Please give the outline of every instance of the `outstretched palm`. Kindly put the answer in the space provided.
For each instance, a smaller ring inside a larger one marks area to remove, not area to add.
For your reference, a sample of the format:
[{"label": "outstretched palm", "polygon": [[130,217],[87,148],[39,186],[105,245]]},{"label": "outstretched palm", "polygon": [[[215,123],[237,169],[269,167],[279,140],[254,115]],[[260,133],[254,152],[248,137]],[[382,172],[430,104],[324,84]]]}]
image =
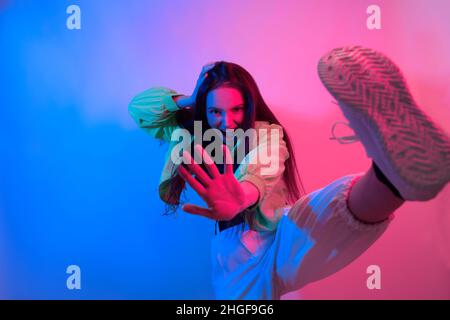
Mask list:
[{"label": "outstretched palm", "polygon": [[[195,151],[202,155],[206,165],[209,175],[198,165],[186,151],[183,154],[184,161],[187,169],[181,164],[178,169],[181,176],[199,195],[207,204],[208,208],[198,206],[191,204],[187,204],[183,206],[183,210],[190,213],[204,216],[216,220],[230,220],[237,214],[244,209],[243,206],[245,198],[245,194],[243,189],[238,180],[234,177],[233,170],[233,166],[228,148],[224,145],[224,152],[226,161],[224,174],[220,174],[219,170],[207,153],[200,145],[195,145]],[[195,179],[192,174],[196,177]]]}]

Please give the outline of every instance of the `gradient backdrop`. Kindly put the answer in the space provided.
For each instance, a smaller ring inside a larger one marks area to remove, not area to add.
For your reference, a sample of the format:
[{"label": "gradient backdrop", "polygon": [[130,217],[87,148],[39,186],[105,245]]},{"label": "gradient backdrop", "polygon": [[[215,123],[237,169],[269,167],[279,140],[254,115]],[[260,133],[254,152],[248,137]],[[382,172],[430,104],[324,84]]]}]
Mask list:
[{"label": "gradient backdrop", "polygon": [[[0,2],[0,82],[1,86],[0,131],[0,298],[15,299],[91,299],[96,298],[127,299],[213,299],[209,250],[215,222],[181,212],[177,218],[162,216],[163,206],[157,195],[158,180],[163,164],[165,148],[138,129],[127,113],[127,105],[134,94],[152,86],[166,86],[185,94],[191,94],[202,66],[210,61],[225,60],[241,64],[254,76],[264,97],[294,139],[299,168],[308,193],[348,173],[365,171],[371,164],[360,144],[342,145],[329,139],[332,123],[345,119],[319,80],[315,69],[320,56],[333,47],[351,44],[362,44],[385,52],[402,67],[416,99],[446,131],[450,132],[450,1],[413,0],[367,1],[363,0],[277,1],[172,1],[105,0],[75,1],[4,1]],[[288,299],[347,298],[375,299],[386,298],[450,298],[450,190],[448,186],[437,198],[425,203],[408,203],[396,212],[396,218],[384,236],[354,263],[333,276],[284,297]],[[366,267],[372,264],[381,266],[382,290],[368,290],[366,286]],[[382,30],[368,30],[366,8],[372,4],[380,5]],[[81,7],[81,30],[68,30],[66,9],[71,3]],[[81,290],[68,290],[66,268],[73,263],[81,268]],[[197,203],[202,203],[190,190],[187,195]],[[344,127],[340,134],[353,133]]]}]

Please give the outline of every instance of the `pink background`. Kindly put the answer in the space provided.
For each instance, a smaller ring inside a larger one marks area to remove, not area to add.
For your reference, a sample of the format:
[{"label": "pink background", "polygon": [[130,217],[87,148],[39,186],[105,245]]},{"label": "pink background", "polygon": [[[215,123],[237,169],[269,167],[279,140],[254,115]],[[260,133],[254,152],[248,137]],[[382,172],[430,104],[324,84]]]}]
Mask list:
[{"label": "pink background", "polygon": [[[3,79],[3,83],[19,87],[11,101],[18,99],[38,117],[33,119],[25,113],[11,119],[21,125],[20,141],[31,172],[39,172],[42,167],[31,167],[32,162],[47,158],[45,143],[62,134],[62,142],[74,123],[55,120],[61,131],[40,136],[35,120],[43,114],[62,114],[83,124],[71,141],[79,158],[87,150],[91,159],[75,158],[84,167],[70,176],[71,169],[62,169],[70,183],[89,169],[90,184],[75,184],[65,203],[53,203],[50,209],[43,206],[34,217],[20,214],[39,207],[20,208],[24,194],[10,187],[0,198],[0,255],[9,263],[0,265],[0,283],[6,283],[0,291],[0,297],[54,297],[53,292],[64,283],[64,266],[80,260],[93,265],[86,273],[97,286],[88,297],[135,297],[134,292],[143,293],[142,297],[169,297],[180,297],[165,289],[171,286],[166,278],[181,286],[185,280],[194,291],[196,278],[188,279],[191,272],[209,272],[207,247],[197,251],[198,235],[207,243],[213,228],[210,223],[185,215],[177,222],[144,211],[154,206],[158,212],[162,207],[155,191],[163,159],[146,160],[157,169],[143,170],[130,165],[137,157],[130,149],[146,157],[156,152],[157,142],[149,153],[150,137],[143,137],[126,111],[132,95],[152,86],[166,86],[185,94],[191,94],[202,66],[210,61],[225,60],[240,64],[253,75],[266,101],[293,138],[299,168],[307,193],[317,189],[344,175],[368,170],[370,163],[361,144],[341,145],[329,139],[333,122],[346,120],[318,78],[316,70],[318,59],[333,47],[358,44],[380,50],[396,61],[403,71],[416,100],[446,131],[450,133],[450,0],[380,0],[250,1],[172,0],[168,1],[78,1],[82,12],[82,31],[68,31],[65,27],[65,8],[73,2],[47,3],[36,2],[30,9],[23,2],[9,1],[3,2],[2,33],[13,49],[8,64],[21,67],[19,71],[10,71],[16,78]],[[448,185],[439,196],[425,203],[407,203],[396,212],[396,217],[383,237],[353,263],[333,276],[286,295],[284,299],[417,299],[450,299],[450,189]],[[157,247],[165,243],[172,244],[173,260],[199,262],[189,270],[175,271],[176,261],[169,266],[161,256],[168,249]],[[375,3],[381,7],[381,30],[368,30],[366,7]],[[366,268],[373,264],[381,267],[381,290],[368,290]],[[100,155],[104,161],[130,161],[129,165],[118,165],[120,175],[111,174],[116,167],[91,168]],[[116,277],[105,273],[116,262],[125,275],[139,274],[138,279]],[[39,179],[24,186],[30,193],[42,187]],[[61,178],[55,172],[55,192],[66,192],[59,185]],[[71,255],[62,248],[53,248],[56,243],[73,246]],[[82,232],[86,242],[77,243],[75,228]],[[78,203],[87,203],[86,208],[65,212]],[[91,197],[104,188],[117,188],[108,193]],[[178,238],[165,232],[179,226]],[[204,231],[189,235],[187,228],[192,226]],[[71,145],[62,151],[69,160],[72,156]],[[194,294],[186,289],[176,291],[188,298]],[[124,227],[126,237],[118,237],[116,228]],[[338,128],[338,134],[353,134],[348,128]],[[122,149],[141,138],[139,147]],[[59,272],[63,275],[50,284],[47,280]],[[111,152],[96,153],[106,143]],[[139,176],[140,186],[133,179],[145,171],[148,176]],[[82,137],[87,142],[81,146],[75,145]],[[42,227],[46,228],[45,239],[41,241]],[[114,204],[106,211],[102,211],[109,202]],[[165,274],[153,269],[160,265]],[[99,223],[100,228],[84,229]],[[98,246],[102,248],[104,255],[99,256]],[[54,199],[66,199],[57,193]],[[38,251],[48,245],[49,251]],[[36,192],[36,200],[44,195]],[[130,254],[126,260],[121,254]]]},{"label": "pink background", "polygon": [[[374,48],[387,54],[402,68],[415,98],[432,117],[449,133],[450,127],[450,1],[330,1],[231,1],[217,2],[203,1],[171,3],[163,7],[155,20],[146,16],[136,17],[135,25],[147,30],[152,26],[159,31],[158,46],[164,54],[159,56],[153,42],[140,44],[138,51],[146,52],[155,58],[148,61],[147,84],[166,85],[190,95],[202,65],[215,60],[232,61],[242,65],[254,76],[266,101],[286,127],[293,138],[301,175],[308,192],[320,187],[345,174],[367,170],[370,164],[361,144],[341,145],[329,139],[332,123],[345,119],[319,80],[316,71],[317,61],[327,50],[339,46],[357,44]],[[384,236],[354,263],[331,277],[285,296],[288,299],[305,299],[328,298],[389,299],[394,298],[409,299],[450,298],[450,189],[448,185],[438,197],[425,203],[407,203],[396,212],[396,218]],[[366,286],[366,267],[372,264],[381,266],[382,290],[369,290]],[[366,26],[366,9],[372,3],[381,7],[382,30],[368,30]],[[343,134],[351,133],[344,128]]]}]

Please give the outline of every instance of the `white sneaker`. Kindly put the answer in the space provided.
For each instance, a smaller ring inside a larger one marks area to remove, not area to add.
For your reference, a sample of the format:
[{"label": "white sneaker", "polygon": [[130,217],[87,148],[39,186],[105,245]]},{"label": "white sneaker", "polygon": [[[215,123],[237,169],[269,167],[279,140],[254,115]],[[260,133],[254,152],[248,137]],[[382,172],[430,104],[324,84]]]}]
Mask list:
[{"label": "white sneaker", "polygon": [[416,201],[426,201],[436,196],[450,180],[450,138],[437,124],[432,121],[416,103],[399,68],[386,56],[374,50],[357,46],[333,49],[321,58],[318,65],[319,77],[327,89],[335,98],[357,137],[348,137],[348,141],[354,142],[357,138],[364,145],[367,155],[374,161],[389,180],[397,189],[405,200]]}]

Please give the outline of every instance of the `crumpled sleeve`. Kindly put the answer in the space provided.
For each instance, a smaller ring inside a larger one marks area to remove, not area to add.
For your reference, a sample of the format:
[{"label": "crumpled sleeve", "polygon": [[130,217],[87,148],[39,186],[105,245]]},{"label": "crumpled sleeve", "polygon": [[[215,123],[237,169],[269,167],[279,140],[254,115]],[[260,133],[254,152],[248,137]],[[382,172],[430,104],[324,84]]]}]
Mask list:
[{"label": "crumpled sleeve", "polygon": [[[266,194],[270,193],[272,189],[281,179],[285,169],[285,162],[289,157],[289,153],[285,142],[283,138],[283,130],[281,126],[272,123],[270,126],[262,128],[267,130],[267,134],[258,134],[257,146],[245,157],[244,161],[248,161],[248,164],[246,172],[238,181],[247,181],[256,186],[259,192],[260,196],[257,202],[252,207],[258,206],[264,198]],[[269,155],[266,159],[273,158],[270,163],[261,159],[265,154]],[[278,156],[273,156],[273,152],[278,152]],[[276,136],[272,134],[279,134]]]},{"label": "crumpled sleeve", "polygon": [[[270,124],[261,129],[267,129],[267,134],[258,134],[257,146],[247,155],[245,159],[248,163],[247,170],[237,179],[240,181],[246,181],[251,183],[259,190],[259,197],[256,203],[246,209],[249,211],[254,211],[253,227],[261,230],[274,229],[280,217],[280,212],[279,208],[286,206],[285,199],[287,198],[282,194],[287,192],[283,179],[283,174],[285,170],[285,161],[289,158],[289,154],[284,137],[283,128],[276,124]],[[266,160],[261,159],[267,154]],[[278,196],[273,193],[282,193]],[[270,197],[270,200],[264,201]]]},{"label": "crumpled sleeve", "polygon": [[178,128],[178,126],[175,115],[179,108],[173,99],[173,96],[182,95],[171,89],[163,87],[153,87],[136,95],[131,101],[128,107],[129,113],[139,127],[155,138],[166,142],[170,141],[173,131]]}]

